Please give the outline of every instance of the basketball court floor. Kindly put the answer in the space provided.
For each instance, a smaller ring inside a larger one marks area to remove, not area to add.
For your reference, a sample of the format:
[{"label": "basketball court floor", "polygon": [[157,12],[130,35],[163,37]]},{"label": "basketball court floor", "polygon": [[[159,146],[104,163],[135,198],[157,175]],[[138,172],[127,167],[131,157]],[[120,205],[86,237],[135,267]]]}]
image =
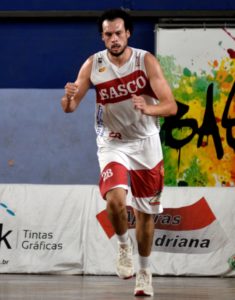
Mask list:
[{"label": "basketball court floor", "polygon": [[196,299],[225,300],[235,300],[235,278],[203,277],[153,277],[153,283],[155,294],[153,297],[133,297],[133,290],[135,282],[135,278],[127,280],[122,280],[114,276],[82,276],[78,275],[74,276],[68,275],[24,275],[0,274],[0,300],[76,300],[109,300],[132,299],[145,299],[168,300],[192,300]]}]

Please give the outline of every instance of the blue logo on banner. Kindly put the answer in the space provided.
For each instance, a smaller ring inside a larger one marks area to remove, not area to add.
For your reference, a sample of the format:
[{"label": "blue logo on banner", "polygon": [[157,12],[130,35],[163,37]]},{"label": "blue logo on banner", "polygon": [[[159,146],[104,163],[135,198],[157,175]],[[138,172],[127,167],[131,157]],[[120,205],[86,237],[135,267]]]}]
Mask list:
[{"label": "blue logo on banner", "polygon": [[7,213],[12,216],[15,216],[15,213],[11,210],[9,209],[7,205],[1,202],[0,203],[0,208],[4,208]]}]

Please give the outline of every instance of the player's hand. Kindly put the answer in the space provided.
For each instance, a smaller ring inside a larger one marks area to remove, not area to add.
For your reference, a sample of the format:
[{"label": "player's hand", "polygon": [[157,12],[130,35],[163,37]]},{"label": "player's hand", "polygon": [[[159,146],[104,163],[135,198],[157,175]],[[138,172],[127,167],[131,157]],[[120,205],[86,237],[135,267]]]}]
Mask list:
[{"label": "player's hand", "polygon": [[138,96],[134,94],[132,94],[132,101],[135,109],[140,110],[141,112],[141,113],[149,115],[151,114],[151,105],[149,105],[147,104],[145,99],[141,96]]},{"label": "player's hand", "polygon": [[78,91],[78,86],[76,84],[68,82],[65,86],[65,94],[62,98],[61,101],[61,105],[65,113],[73,112],[75,108],[74,101],[73,101],[75,96]]},{"label": "player's hand", "polygon": [[61,100],[61,104],[62,108],[64,111],[64,112],[68,113],[74,111],[70,108],[71,98],[68,98],[68,96],[64,95]]},{"label": "player's hand", "polygon": [[76,94],[79,90],[77,85],[73,83],[69,82],[65,84],[65,94],[62,98],[61,101],[61,105],[64,111],[64,112],[69,113],[74,111],[76,107],[76,101],[73,101]]},{"label": "player's hand", "polygon": [[69,82],[67,83],[66,84],[64,88],[65,88],[65,93],[66,97],[70,100],[72,100],[78,91],[79,90],[77,85],[74,83]]}]

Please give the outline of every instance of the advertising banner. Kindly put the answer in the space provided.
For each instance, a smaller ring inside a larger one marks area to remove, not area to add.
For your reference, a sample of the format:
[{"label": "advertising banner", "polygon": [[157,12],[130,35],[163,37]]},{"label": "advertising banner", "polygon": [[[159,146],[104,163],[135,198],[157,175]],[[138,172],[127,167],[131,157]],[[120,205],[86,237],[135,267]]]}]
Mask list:
[{"label": "advertising banner", "polygon": [[[17,185],[0,185],[0,273],[36,273],[114,275],[117,250],[117,240],[110,222],[107,216],[105,201],[101,198],[98,186],[88,185]],[[154,216],[155,229],[151,259],[151,267],[154,274],[161,275],[204,275],[221,276],[225,273],[229,276],[233,276],[235,271],[226,273],[229,269],[228,261],[235,253],[234,233],[235,229],[234,217],[235,213],[234,198],[234,189],[230,187],[226,188],[208,188],[166,187],[163,192],[163,200],[164,209],[162,213]],[[135,265],[138,261],[137,248],[135,237],[135,217],[130,206],[131,198],[131,193],[129,190],[127,207],[129,231],[134,244],[134,253]]]}]

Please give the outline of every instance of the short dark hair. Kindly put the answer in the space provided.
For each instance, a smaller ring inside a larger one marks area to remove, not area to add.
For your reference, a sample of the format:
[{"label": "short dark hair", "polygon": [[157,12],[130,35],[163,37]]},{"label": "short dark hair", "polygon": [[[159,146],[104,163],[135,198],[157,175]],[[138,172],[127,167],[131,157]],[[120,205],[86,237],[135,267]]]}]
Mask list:
[{"label": "short dark hair", "polygon": [[105,20],[112,21],[117,18],[119,18],[123,19],[124,23],[125,29],[130,31],[130,34],[132,34],[133,30],[133,26],[132,21],[130,16],[125,10],[121,9],[109,9],[111,10],[104,11],[98,20],[98,28],[100,33],[104,32],[103,31],[103,26],[102,28],[103,23]]}]

